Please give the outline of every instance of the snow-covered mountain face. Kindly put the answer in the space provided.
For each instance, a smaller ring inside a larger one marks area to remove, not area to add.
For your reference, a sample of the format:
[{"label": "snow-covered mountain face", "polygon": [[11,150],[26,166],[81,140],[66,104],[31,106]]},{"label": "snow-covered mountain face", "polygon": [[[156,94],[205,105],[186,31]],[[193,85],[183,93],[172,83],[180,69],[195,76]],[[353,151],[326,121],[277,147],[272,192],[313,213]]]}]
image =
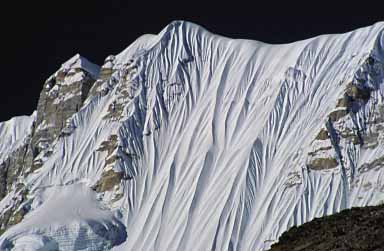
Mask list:
[{"label": "snow-covered mountain face", "polygon": [[290,44],[272,45],[246,40],[234,40],[215,35],[194,24],[179,21],[169,24],[159,35],[143,35],[119,55],[107,57],[101,69],[78,55],[68,61],[44,84],[36,113],[30,117],[16,118],[0,124],[1,195],[0,210],[1,229],[0,244],[3,250],[267,250],[289,227],[354,206],[375,205],[384,202],[384,22],[345,34],[322,36]]}]

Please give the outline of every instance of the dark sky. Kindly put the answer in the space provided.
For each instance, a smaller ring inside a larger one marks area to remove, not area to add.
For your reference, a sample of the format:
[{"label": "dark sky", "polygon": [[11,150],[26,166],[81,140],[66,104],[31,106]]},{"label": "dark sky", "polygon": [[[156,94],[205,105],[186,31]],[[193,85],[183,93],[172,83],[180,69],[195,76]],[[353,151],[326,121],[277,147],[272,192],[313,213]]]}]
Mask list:
[{"label": "dark sky", "polygon": [[75,54],[79,53],[97,64],[101,64],[106,56],[119,53],[139,36],[146,33],[156,34],[172,20],[187,20],[201,25],[213,32],[230,37],[253,39],[271,43],[286,43],[326,33],[341,33],[372,24],[378,21],[384,20],[383,4],[379,5],[371,1],[359,1],[357,6],[353,1],[348,1],[345,5],[336,0],[332,4],[319,1],[309,1],[305,4],[292,4],[292,0],[283,5],[276,1],[253,1],[253,4],[245,4],[238,1],[222,2],[217,4],[207,0],[202,3],[190,0],[182,0],[172,3],[158,0],[156,5],[146,0],[126,1],[100,0],[86,1],[88,0],[68,1],[8,1],[0,7],[1,46],[0,73],[1,78],[0,105],[0,122],[17,115],[29,114],[35,109],[40,91],[46,78],[56,71],[61,64]]}]

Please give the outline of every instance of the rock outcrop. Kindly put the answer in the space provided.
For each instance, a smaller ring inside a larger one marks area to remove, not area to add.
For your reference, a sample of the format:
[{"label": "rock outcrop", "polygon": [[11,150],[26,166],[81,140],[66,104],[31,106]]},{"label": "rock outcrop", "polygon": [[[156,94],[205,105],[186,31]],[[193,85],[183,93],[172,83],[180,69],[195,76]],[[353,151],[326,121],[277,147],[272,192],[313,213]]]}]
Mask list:
[{"label": "rock outcrop", "polygon": [[278,243],[272,245],[270,251],[322,251],[326,250],[333,251],[369,251],[367,250],[378,251],[383,250],[384,244],[384,240],[382,237],[384,234],[384,205],[372,206],[361,208],[356,208],[348,209],[334,215],[321,218],[317,218],[301,226],[292,228],[283,234],[279,239]]},{"label": "rock outcrop", "polygon": [[26,135],[20,145],[14,150],[9,153],[0,163],[0,200],[13,191],[12,198],[16,202],[1,214],[0,227],[0,232],[4,232],[9,227],[20,222],[29,209],[26,205],[28,190],[25,186],[24,181],[28,175],[41,167],[46,159],[52,154],[52,149],[54,141],[61,137],[68,136],[74,129],[70,119],[72,115],[79,111],[88,95],[90,89],[97,78],[98,74],[98,67],[79,55],[75,56],[62,65],[60,69],[45,82],[38,101],[37,110],[33,116],[33,122],[29,124],[29,128],[24,129]]},{"label": "rock outcrop", "polygon": [[32,145],[32,154],[34,158],[34,162],[31,171],[38,169],[42,165],[44,161],[51,153],[49,149],[54,140],[60,137],[68,136],[75,129],[70,117],[79,111],[88,96],[89,92],[97,78],[99,71],[99,67],[91,63],[79,55],[76,55],[68,61],[53,75],[45,83],[38,102],[37,110],[36,127],[33,133],[31,145]]}]

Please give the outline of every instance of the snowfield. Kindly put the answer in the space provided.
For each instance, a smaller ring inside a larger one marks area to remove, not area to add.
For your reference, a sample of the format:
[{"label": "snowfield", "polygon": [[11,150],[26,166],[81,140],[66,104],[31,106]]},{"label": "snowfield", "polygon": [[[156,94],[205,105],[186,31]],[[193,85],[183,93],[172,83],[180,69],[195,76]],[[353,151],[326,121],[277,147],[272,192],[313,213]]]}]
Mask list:
[{"label": "snowfield", "polygon": [[[215,35],[192,23],[175,20],[156,35],[144,35],[117,56],[108,57],[101,71],[110,73],[106,79],[98,79],[81,108],[70,119],[71,130],[63,137],[58,137],[49,147],[51,154],[43,158],[41,167],[22,178],[29,192],[22,206],[29,208],[23,219],[0,236],[0,250],[184,250],[266,250],[290,227],[355,206],[375,205],[384,202],[384,107],[384,22],[344,34],[325,35],[289,44],[272,45],[250,40],[231,39]],[[35,116],[16,118],[0,124],[0,160],[6,155],[28,134]],[[82,68],[94,75],[99,74],[97,67],[77,55],[61,67],[68,68]],[[0,213],[10,206],[13,197],[21,196],[15,188],[0,203]],[[348,105],[339,105],[344,96]],[[327,131],[322,137],[321,130]]]}]

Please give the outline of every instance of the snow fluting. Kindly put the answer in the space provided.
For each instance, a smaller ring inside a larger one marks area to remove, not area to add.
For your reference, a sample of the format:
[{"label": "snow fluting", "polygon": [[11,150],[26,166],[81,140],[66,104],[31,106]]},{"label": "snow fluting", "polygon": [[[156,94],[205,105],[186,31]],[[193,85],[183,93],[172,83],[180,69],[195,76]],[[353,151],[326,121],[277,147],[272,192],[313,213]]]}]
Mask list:
[{"label": "snow fluting", "polygon": [[[44,84],[37,111],[34,115],[0,123],[0,160],[12,155],[6,148],[9,143],[19,149],[23,138],[30,137],[33,160],[32,166],[24,165],[13,186],[9,185],[0,204],[0,215],[10,214],[8,224],[0,238],[0,250],[266,250],[290,227],[355,206],[377,205],[384,202],[384,50],[384,22],[343,34],[325,35],[289,44],[273,45],[251,40],[231,39],[213,34],[198,25],[183,21],[174,21],[156,35],[143,35],[117,56],[108,56],[100,68],[78,55],[68,61]],[[58,106],[70,108],[71,112],[55,113]]]}]

